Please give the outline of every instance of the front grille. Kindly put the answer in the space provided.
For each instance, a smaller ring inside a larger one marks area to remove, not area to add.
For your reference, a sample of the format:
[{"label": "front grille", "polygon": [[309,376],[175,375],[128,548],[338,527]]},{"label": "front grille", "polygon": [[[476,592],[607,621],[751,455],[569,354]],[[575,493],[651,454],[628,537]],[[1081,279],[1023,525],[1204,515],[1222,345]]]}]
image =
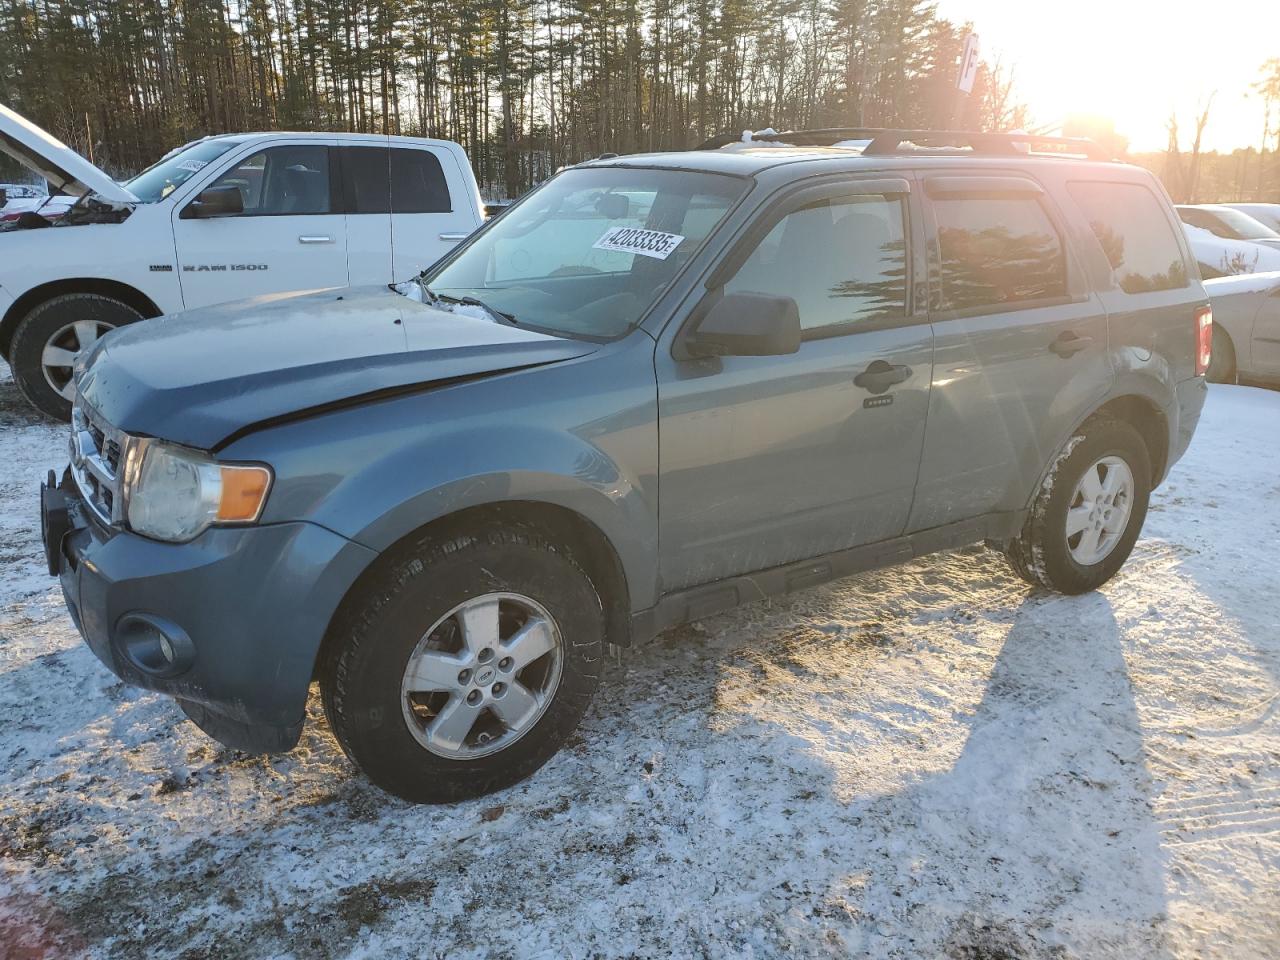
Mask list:
[{"label": "front grille", "polygon": [[105,525],[121,521],[120,483],[118,475],[121,457],[127,438],[121,433],[108,425],[90,408],[77,404],[72,410],[72,432],[70,444],[71,472],[81,496],[87,505]]}]

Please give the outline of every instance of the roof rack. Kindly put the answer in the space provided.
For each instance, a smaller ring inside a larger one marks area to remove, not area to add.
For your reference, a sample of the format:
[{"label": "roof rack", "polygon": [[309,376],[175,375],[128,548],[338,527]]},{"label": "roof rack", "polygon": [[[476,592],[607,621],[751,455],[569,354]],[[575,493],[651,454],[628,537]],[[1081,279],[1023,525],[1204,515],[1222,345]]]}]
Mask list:
[{"label": "roof rack", "polygon": [[969,147],[974,154],[993,155],[1024,155],[1029,152],[1045,155],[1082,156],[1093,160],[1113,160],[1114,156],[1104,146],[1085,138],[1035,135],[1027,133],[992,133],[975,131],[874,128],[852,127],[754,133],[745,141],[741,135],[722,135],[708,139],[696,149],[712,150],[736,143],[784,143],[799,146],[829,146],[848,140],[870,140],[862,151],[863,155],[901,155],[919,152],[913,149],[903,149],[903,143],[927,149],[943,147]]}]

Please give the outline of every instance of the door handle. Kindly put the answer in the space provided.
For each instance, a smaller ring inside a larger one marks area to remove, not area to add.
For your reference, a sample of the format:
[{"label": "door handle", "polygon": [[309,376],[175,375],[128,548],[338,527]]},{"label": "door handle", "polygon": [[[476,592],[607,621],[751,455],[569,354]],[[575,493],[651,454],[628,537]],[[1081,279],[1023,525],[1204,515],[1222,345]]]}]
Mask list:
[{"label": "door handle", "polygon": [[332,236],[322,235],[302,235],[298,237],[298,242],[302,244],[317,244],[330,243],[334,242]]},{"label": "door handle", "polygon": [[446,232],[438,234],[439,240],[447,242],[459,242],[466,239],[469,234],[464,232],[460,233],[454,233]]},{"label": "door handle", "polygon": [[1093,337],[1078,335],[1072,331],[1063,331],[1050,345],[1049,349],[1058,356],[1065,359],[1091,346],[1093,342]]},{"label": "door handle", "polygon": [[877,359],[870,364],[865,370],[854,377],[854,384],[874,394],[884,393],[895,385],[906,381],[912,374],[911,368],[905,365],[892,365],[885,361]]}]

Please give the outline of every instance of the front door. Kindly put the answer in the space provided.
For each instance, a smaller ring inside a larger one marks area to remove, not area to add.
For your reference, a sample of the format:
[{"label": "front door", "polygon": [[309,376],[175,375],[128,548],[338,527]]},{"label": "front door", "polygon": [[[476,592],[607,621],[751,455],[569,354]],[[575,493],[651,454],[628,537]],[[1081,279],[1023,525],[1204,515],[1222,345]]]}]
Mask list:
[{"label": "front door", "polygon": [[660,575],[665,593],[901,535],[909,514],[922,447],[931,376],[932,333],[910,297],[908,182],[904,180],[848,181],[794,194],[764,217],[715,272],[707,296],[750,291],[790,297],[797,302],[804,337],[796,355],[680,360],[660,345],[657,356],[660,428]]},{"label": "front door", "polygon": [[240,190],[244,209],[241,214],[201,218],[190,217],[189,203],[174,210],[173,225],[184,303],[189,308],[276,292],[346,286],[348,282],[346,229],[339,196],[330,176],[330,146],[310,139],[304,143],[273,145],[236,162],[207,186],[235,186]]}]

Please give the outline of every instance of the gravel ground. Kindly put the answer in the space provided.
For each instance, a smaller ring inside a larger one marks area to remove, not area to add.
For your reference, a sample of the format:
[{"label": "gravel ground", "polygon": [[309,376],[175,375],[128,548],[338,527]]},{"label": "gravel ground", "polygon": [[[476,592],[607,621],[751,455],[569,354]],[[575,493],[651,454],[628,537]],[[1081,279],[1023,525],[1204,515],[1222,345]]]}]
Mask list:
[{"label": "gravel ground", "polygon": [[0,948],[2,957],[664,957],[1245,958],[1277,957],[1280,926],[1280,393],[1215,386],[1193,448],[1154,500],[1146,531],[1126,569],[1101,592],[1073,599],[1032,593],[983,548],[961,550],[713,618],[665,636],[614,666],[572,745],[529,781],[491,797],[450,807],[409,807],[355,778],[329,733],[314,696],[302,742],[290,755],[260,759],[225,750],[184,721],[172,702],[120,685],[81,644],[40,564],[34,487],[44,467],[60,464],[63,433],[26,413],[8,380],[0,378]]}]

